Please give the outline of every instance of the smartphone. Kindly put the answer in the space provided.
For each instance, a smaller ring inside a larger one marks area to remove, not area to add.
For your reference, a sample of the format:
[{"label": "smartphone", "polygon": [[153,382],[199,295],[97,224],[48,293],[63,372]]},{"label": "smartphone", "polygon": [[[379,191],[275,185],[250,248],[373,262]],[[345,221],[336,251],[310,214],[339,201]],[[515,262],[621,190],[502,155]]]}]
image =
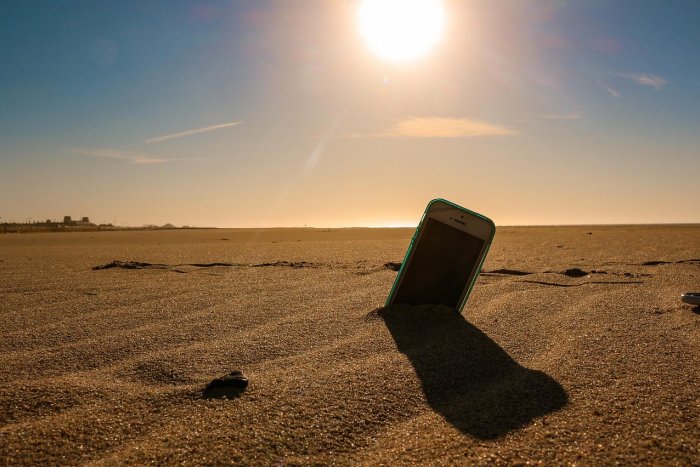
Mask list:
[{"label": "smartphone", "polygon": [[401,267],[386,302],[386,306],[402,304],[416,305],[425,304],[445,305],[461,312],[477,278],[495,233],[495,225],[489,218],[442,199],[435,199],[430,201],[414,234]]}]

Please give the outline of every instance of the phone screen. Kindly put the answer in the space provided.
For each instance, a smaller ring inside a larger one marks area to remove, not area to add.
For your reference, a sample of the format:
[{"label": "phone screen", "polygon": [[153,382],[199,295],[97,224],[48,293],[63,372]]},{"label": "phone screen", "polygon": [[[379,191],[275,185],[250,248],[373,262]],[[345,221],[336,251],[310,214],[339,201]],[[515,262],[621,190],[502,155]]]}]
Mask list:
[{"label": "phone screen", "polygon": [[415,305],[424,304],[439,304],[456,308],[472,271],[475,267],[484,244],[483,240],[429,217],[422,234],[414,248],[413,254],[402,281],[395,295],[394,303]]}]

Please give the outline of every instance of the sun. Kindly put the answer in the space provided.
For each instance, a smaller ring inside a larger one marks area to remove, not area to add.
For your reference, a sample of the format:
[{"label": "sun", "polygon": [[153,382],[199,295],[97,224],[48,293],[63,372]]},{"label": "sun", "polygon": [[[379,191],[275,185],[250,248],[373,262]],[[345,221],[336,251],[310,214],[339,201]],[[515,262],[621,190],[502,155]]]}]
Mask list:
[{"label": "sun", "polygon": [[379,56],[386,59],[396,61],[405,61],[417,58],[428,52],[441,38],[445,20],[445,14],[441,0],[363,0],[359,9],[359,20],[360,32],[370,49]]}]

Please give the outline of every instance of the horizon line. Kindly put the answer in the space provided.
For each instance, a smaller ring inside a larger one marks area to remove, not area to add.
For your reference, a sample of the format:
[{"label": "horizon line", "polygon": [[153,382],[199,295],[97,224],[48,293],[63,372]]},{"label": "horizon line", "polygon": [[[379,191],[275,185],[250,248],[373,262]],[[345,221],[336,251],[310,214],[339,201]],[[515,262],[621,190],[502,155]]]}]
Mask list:
[{"label": "horizon line", "polygon": [[[228,229],[233,230],[238,229],[243,230],[248,229],[406,229],[408,228],[415,229],[419,224],[403,225],[358,225],[336,226],[316,226],[308,225],[286,226],[240,226],[236,227],[224,226],[203,226],[182,224],[182,226],[174,226],[175,229],[191,228],[202,229]],[[700,220],[691,222],[646,222],[624,223],[589,223],[533,224],[496,224],[496,227],[600,227],[648,226],[700,226]],[[147,228],[147,224],[138,226],[132,225],[115,226],[115,227],[136,228]],[[160,227],[154,224],[150,224],[151,226]]]}]

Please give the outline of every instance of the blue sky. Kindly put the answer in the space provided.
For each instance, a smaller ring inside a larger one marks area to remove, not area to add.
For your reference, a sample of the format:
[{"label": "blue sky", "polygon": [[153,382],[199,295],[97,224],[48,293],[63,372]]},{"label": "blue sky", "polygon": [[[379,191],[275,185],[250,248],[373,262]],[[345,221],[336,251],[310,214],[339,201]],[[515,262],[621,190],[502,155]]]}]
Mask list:
[{"label": "blue sky", "polygon": [[445,197],[489,216],[499,224],[699,222],[697,180],[700,167],[700,3],[694,1],[443,1],[447,19],[440,43],[419,59],[398,63],[374,55],[360,35],[356,17],[359,2],[327,0],[192,2],[5,1],[0,6],[0,221],[89,215],[93,220],[132,225],[165,223],[235,227],[312,225],[330,226],[415,224],[429,198]]}]

